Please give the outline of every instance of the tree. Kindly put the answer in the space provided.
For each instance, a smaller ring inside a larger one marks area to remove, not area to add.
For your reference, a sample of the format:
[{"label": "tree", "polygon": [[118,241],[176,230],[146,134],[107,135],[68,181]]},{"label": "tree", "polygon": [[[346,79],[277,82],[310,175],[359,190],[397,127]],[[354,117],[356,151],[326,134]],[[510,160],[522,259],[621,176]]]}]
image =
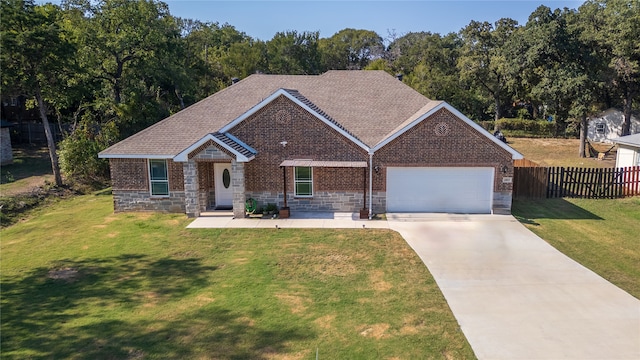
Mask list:
[{"label": "tree", "polygon": [[63,2],[67,23],[79,45],[79,60],[89,81],[97,83],[93,97],[93,105],[103,116],[95,119],[100,122],[117,121],[121,136],[127,136],[158,121],[184,106],[184,89],[190,88],[189,81],[186,71],[180,62],[184,59],[184,48],[181,42],[178,21],[170,15],[166,4],[155,0],[103,0],[95,2],[87,0],[70,0]]},{"label": "tree", "polygon": [[460,72],[461,80],[469,82],[471,86],[486,94],[493,101],[494,119],[498,121],[503,115],[503,108],[504,100],[509,98],[506,85],[509,80],[507,71],[508,61],[505,55],[506,45],[517,27],[517,21],[505,18],[499,20],[493,25],[487,22],[482,22],[473,21],[460,32],[461,38],[463,43],[457,65]]},{"label": "tree", "polygon": [[601,109],[602,105],[599,99],[606,98],[604,76],[606,72],[607,64],[606,58],[599,56],[600,46],[589,30],[588,20],[582,12],[574,12],[572,11],[567,13],[568,28],[571,35],[571,39],[575,42],[576,55],[574,61],[579,68],[579,76],[572,82],[576,90],[573,95],[573,101],[570,114],[579,120],[579,132],[580,142],[578,153],[580,157],[587,157],[587,137],[589,116]]},{"label": "tree", "polygon": [[36,101],[44,128],[56,186],[61,186],[62,182],[55,145],[48,117],[51,108],[60,107],[69,99],[64,94],[69,85],[68,81],[74,71],[71,60],[74,58],[75,48],[59,25],[61,13],[59,7],[49,4],[36,6],[31,0],[2,0],[1,5],[2,21],[0,26],[2,45],[1,59],[3,72],[2,81],[3,91],[15,91],[34,97]]},{"label": "tree", "polygon": [[457,64],[462,44],[459,36],[454,33],[443,36],[426,32],[409,33],[393,41],[389,46],[389,52],[393,54],[393,65],[395,72],[404,74],[404,82],[422,94],[432,99],[444,100],[474,119],[481,120],[485,113],[484,106],[476,90],[461,83]]},{"label": "tree", "polygon": [[322,68],[325,70],[359,70],[363,69],[373,60],[381,57],[384,51],[383,39],[377,33],[367,30],[359,30],[348,28],[340,31],[329,38],[319,39],[319,45],[322,61]]},{"label": "tree", "polygon": [[624,121],[621,136],[630,134],[631,115],[634,99],[637,99],[640,93],[640,48],[637,43],[640,38],[640,0],[605,0],[601,1],[589,0],[578,9],[584,22],[584,33],[596,40],[599,45],[598,56],[608,60],[608,71],[605,76],[607,80],[619,93],[622,101],[624,117]]},{"label": "tree", "polygon": [[231,25],[225,24],[221,26],[216,23],[205,23],[189,20],[181,20],[183,24],[183,38],[186,45],[188,55],[185,59],[187,63],[184,68],[190,69],[191,76],[200,89],[198,93],[200,98],[207,96],[229,85],[234,77],[243,78],[257,72],[266,70],[266,50],[264,42],[255,41],[244,33],[237,30]]},{"label": "tree", "polygon": [[[529,100],[535,104],[543,104],[545,109],[554,115],[558,134],[565,131],[566,125],[570,115],[582,112],[571,108],[578,106],[584,110],[590,96],[583,97],[590,89],[589,80],[581,47],[576,36],[569,31],[567,20],[570,10],[552,10],[545,6],[540,6],[530,15],[527,23],[513,40],[511,48],[511,69],[517,69],[520,86],[527,90]],[[575,103],[581,98],[580,104]]]},{"label": "tree", "polygon": [[277,32],[273,38],[266,43],[267,50],[268,72],[274,74],[320,74],[320,53],[318,49],[319,32],[307,32],[299,33],[295,31]]}]

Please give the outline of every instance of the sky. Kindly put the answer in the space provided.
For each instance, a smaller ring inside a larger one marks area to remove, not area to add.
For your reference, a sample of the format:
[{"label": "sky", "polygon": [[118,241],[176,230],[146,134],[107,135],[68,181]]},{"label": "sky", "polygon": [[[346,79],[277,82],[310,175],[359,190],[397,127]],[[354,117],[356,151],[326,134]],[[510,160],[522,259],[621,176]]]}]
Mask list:
[{"label": "sky", "polygon": [[165,0],[172,15],[183,18],[188,18],[222,24],[227,23],[255,39],[270,40],[277,32],[289,30],[302,31],[319,31],[321,38],[329,37],[341,30],[347,28],[371,30],[388,40],[393,33],[398,37],[410,32],[427,31],[443,35],[461,30],[472,20],[494,22],[502,18],[512,18],[522,25],[526,23],[529,15],[541,4],[553,9],[564,8],[576,9],[585,1],[548,0],[508,0],[496,1],[474,0],[460,1],[456,0],[446,1],[421,0],[405,1],[374,0],[342,1],[331,0],[319,1],[296,0],[282,1],[264,0],[260,1],[180,0]]}]

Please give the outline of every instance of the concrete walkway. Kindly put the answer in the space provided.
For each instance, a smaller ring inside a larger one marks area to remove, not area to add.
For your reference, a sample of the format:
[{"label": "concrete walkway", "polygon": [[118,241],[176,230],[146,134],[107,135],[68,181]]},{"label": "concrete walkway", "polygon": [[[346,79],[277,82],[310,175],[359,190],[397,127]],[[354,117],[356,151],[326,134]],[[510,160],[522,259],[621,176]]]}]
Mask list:
[{"label": "concrete walkway", "polygon": [[390,221],[390,228],[399,232],[425,263],[438,284],[478,359],[640,359],[640,301],[559,252],[531,232],[512,217],[495,215],[433,219],[407,219],[412,221]]},{"label": "concrete walkway", "polygon": [[511,216],[491,215],[405,214],[387,214],[388,220],[359,220],[356,213],[298,213],[287,219],[234,219],[230,216],[200,217],[190,224],[188,228],[389,228],[399,232],[419,256],[431,272],[475,353],[479,359],[640,359],[640,301],[559,252],[532,233]]},{"label": "concrete walkway", "polygon": [[266,219],[254,218],[234,219],[232,214],[219,216],[214,211],[208,216],[200,217],[194,220],[187,228],[273,228],[277,227],[282,228],[379,228],[388,229],[389,225],[387,221],[381,220],[359,220],[359,213],[308,212],[298,212],[292,213],[290,218],[284,219]]}]

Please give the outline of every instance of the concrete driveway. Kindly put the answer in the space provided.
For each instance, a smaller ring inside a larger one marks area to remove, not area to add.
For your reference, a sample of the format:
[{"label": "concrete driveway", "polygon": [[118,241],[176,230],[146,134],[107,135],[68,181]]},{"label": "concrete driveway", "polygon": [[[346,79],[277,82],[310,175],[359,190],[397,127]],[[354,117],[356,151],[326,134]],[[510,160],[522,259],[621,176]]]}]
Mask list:
[{"label": "concrete driveway", "polygon": [[420,257],[433,275],[476,355],[480,359],[640,359],[640,301],[559,252],[528,230],[511,216],[487,215],[453,216],[400,216],[389,214],[389,228],[399,232]]}]

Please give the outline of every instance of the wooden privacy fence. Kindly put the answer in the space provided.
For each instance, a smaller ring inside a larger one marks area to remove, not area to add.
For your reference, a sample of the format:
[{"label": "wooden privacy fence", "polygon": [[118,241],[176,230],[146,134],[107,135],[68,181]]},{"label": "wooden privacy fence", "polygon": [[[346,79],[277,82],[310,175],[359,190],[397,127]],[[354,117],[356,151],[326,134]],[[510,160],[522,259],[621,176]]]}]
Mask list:
[{"label": "wooden privacy fence", "polygon": [[513,198],[557,198],[561,197],[584,198],[617,198],[640,195],[640,165],[635,167],[613,168],[585,168],[563,167],[514,167]]}]

